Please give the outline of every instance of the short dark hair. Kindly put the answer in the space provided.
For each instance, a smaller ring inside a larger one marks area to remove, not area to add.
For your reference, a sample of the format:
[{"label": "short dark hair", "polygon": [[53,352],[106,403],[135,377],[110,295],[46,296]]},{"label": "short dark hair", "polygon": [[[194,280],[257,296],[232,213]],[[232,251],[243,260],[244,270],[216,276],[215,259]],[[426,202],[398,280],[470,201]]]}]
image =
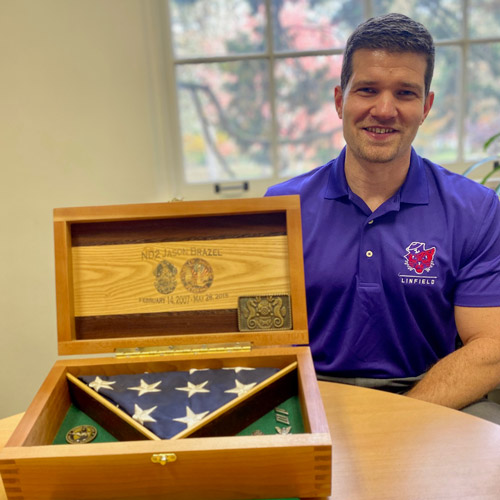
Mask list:
[{"label": "short dark hair", "polygon": [[424,79],[425,85],[425,95],[427,96],[429,92],[434,69],[435,49],[433,39],[428,30],[421,24],[402,14],[392,13],[386,15],[370,19],[359,25],[348,39],[344,53],[341,76],[341,89],[344,91],[352,75],[352,61],[355,51],[362,49],[384,50],[389,52],[416,53],[424,55],[427,63]]}]

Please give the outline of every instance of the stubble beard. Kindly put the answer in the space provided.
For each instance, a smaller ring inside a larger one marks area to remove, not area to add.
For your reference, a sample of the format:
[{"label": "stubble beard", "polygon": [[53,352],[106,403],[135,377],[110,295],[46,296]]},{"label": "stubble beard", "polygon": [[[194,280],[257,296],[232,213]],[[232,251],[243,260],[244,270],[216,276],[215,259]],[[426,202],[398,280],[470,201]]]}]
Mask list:
[{"label": "stubble beard", "polygon": [[389,163],[396,159],[398,155],[399,149],[398,147],[393,145],[375,146],[357,143],[354,148],[351,146],[352,153],[359,159],[366,162],[373,163],[384,164]]},{"label": "stubble beard", "polygon": [[396,136],[384,143],[374,143],[367,137],[357,134],[348,134],[345,136],[346,142],[349,146],[353,155],[363,162],[377,164],[389,164],[398,160],[405,158],[411,149],[411,145],[416,133],[411,139],[401,132],[396,132]]}]

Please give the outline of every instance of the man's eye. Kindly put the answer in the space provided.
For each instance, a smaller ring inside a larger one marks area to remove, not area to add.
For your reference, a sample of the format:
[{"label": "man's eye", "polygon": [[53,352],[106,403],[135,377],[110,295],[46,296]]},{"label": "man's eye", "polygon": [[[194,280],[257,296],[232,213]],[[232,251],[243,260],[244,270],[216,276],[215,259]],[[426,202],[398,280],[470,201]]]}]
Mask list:
[{"label": "man's eye", "polygon": [[412,97],[416,96],[415,92],[413,91],[407,90],[403,90],[399,92],[399,95],[403,97]]},{"label": "man's eye", "polygon": [[375,89],[371,88],[362,88],[358,89],[358,93],[371,94],[375,93]]}]

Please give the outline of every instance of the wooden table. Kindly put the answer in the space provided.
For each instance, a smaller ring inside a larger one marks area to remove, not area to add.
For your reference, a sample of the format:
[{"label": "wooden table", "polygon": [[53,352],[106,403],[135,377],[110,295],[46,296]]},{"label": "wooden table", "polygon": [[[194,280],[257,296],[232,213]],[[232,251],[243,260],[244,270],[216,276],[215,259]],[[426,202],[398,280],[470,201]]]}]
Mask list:
[{"label": "wooden table", "polygon": [[[321,382],[320,387],[331,431],[333,444],[333,483],[332,500],[471,500],[500,500],[500,427],[467,414],[400,396],[373,390],[331,383]],[[0,421],[0,448],[5,443],[21,416],[17,415]],[[3,485],[0,489],[0,500],[6,500]]]}]

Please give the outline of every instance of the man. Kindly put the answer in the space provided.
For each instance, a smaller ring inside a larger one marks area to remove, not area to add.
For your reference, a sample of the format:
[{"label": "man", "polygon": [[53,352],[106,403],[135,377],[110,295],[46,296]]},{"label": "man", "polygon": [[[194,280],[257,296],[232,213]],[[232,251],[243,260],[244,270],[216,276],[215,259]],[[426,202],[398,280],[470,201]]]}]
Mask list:
[{"label": "man", "polygon": [[[335,102],[338,115],[342,120],[346,146],[338,158],[310,172],[270,188],[266,195],[299,194],[301,198],[305,270],[311,348],[319,378],[380,388],[406,394],[411,397],[466,411],[500,423],[500,405],[484,401],[484,395],[500,383],[500,202],[493,191],[418,156],[410,144],[432,107],[434,96],[430,89],[434,63],[434,43],[426,28],[403,15],[390,14],[362,23],[349,38],[344,56],[340,86],[335,89]],[[464,346],[455,350],[457,334]]]}]

